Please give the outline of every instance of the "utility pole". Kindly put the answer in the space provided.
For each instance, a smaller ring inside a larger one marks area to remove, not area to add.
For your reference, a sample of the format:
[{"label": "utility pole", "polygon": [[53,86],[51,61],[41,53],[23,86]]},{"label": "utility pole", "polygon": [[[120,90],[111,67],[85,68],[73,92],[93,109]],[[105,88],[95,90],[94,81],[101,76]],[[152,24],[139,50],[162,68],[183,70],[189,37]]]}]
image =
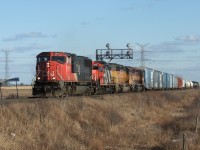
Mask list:
[{"label": "utility pole", "polygon": [[145,47],[149,45],[149,43],[146,44],[142,44],[136,43],[141,49],[141,54],[140,63],[140,67],[143,68],[145,67],[145,49],[144,51]]}]

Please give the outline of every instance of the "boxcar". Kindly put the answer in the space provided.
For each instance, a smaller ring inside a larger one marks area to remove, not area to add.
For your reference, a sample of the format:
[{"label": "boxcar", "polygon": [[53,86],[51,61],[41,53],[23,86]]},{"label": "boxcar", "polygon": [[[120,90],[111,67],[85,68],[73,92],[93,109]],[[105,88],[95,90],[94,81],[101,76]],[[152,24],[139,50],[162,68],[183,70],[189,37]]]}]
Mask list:
[{"label": "boxcar", "polygon": [[183,78],[182,83],[182,87],[185,88],[186,88],[186,82]]},{"label": "boxcar", "polygon": [[154,85],[153,87],[153,76],[154,70],[150,68],[145,67],[143,71],[144,71],[144,83],[145,89],[149,90],[152,89],[153,89]]},{"label": "boxcar", "polygon": [[162,89],[162,72],[160,71],[154,70],[153,73],[153,88],[156,89]]},{"label": "boxcar", "polygon": [[172,89],[173,87],[173,75],[172,74],[168,74],[169,76],[169,89]]},{"label": "boxcar", "polygon": [[185,83],[185,88],[190,88],[190,83],[191,82],[187,81]]},{"label": "boxcar", "polygon": [[190,85],[190,88],[193,88],[193,82],[191,81],[189,81]]},{"label": "boxcar", "polygon": [[199,87],[199,83],[195,81],[192,81],[193,85],[194,88],[198,88]]},{"label": "boxcar", "polygon": [[182,89],[183,87],[183,79],[181,77],[177,77],[178,81],[178,89]]},{"label": "boxcar", "polygon": [[162,89],[167,89],[168,88],[167,85],[167,80],[168,82],[167,77],[167,73],[163,72],[162,75]]},{"label": "boxcar", "polygon": [[178,78],[174,75],[172,75],[172,81],[173,79],[172,83],[172,87],[173,89],[177,89],[178,87]]}]

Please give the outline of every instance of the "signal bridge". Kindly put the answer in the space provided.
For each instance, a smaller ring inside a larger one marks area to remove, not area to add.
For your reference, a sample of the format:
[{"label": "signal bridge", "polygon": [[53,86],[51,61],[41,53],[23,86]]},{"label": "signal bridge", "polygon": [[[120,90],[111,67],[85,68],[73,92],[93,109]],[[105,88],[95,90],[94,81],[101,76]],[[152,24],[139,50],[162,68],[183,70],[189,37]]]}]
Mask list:
[{"label": "signal bridge", "polygon": [[127,49],[112,49],[111,50],[110,45],[108,42],[106,45],[107,49],[96,49],[96,60],[99,61],[103,61],[105,59],[109,59],[109,62],[114,59],[133,59],[133,48],[132,50],[129,43],[125,46],[127,46]]}]

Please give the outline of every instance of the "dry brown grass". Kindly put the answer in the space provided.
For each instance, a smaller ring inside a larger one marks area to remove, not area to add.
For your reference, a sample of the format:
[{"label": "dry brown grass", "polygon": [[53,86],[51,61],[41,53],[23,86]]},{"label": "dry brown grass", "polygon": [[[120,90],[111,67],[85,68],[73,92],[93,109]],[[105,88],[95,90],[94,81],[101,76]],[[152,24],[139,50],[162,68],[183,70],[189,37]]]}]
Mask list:
[{"label": "dry brown grass", "polygon": [[32,96],[32,86],[18,86],[17,89],[16,90],[16,86],[3,86],[2,89],[2,98],[5,99],[16,98],[17,96],[17,90],[18,88],[18,96],[22,98],[23,97],[28,97]]},{"label": "dry brown grass", "polygon": [[[32,88],[32,86],[27,86],[29,85],[25,86],[18,85],[17,88],[20,90],[31,90]],[[16,86],[2,86],[2,90],[15,90],[16,88]]]},{"label": "dry brown grass", "polygon": [[0,107],[0,149],[8,149],[31,150],[35,149],[48,150],[54,149],[85,150],[142,150],[146,149],[159,150],[175,150],[181,149],[181,138],[183,133],[185,133],[188,139],[187,144],[187,149],[199,149],[200,143],[200,135],[194,133],[195,116],[200,113],[197,105],[200,100],[199,90],[185,90],[181,91],[164,91],[140,93],[134,93],[115,95],[98,96],[93,98],[89,97],[73,97],[54,100],[41,99],[41,101],[27,102],[23,101],[19,103],[1,104]]}]

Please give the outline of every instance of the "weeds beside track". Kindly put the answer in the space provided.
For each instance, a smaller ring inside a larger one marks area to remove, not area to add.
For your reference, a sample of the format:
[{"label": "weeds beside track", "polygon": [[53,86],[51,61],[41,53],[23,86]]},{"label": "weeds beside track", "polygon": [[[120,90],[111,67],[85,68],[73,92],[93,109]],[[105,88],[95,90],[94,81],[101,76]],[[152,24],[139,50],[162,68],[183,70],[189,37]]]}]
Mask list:
[{"label": "weeds beside track", "polygon": [[29,99],[25,97],[14,99],[5,99],[1,101],[0,110],[1,120],[0,128],[1,132],[0,137],[0,149],[74,149],[80,149],[84,150],[89,149],[105,150],[117,149],[129,150],[131,149],[142,150],[147,149],[172,150],[181,149],[182,144],[181,142],[182,134],[186,133],[186,145],[187,149],[199,149],[199,132],[195,134],[195,119],[199,112],[198,105],[200,94],[199,88],[189,90],[165,91],[143,92],[101,95],[87,96],[78,96],[52,99],[52,98],[43,99],[39,98]]}]

